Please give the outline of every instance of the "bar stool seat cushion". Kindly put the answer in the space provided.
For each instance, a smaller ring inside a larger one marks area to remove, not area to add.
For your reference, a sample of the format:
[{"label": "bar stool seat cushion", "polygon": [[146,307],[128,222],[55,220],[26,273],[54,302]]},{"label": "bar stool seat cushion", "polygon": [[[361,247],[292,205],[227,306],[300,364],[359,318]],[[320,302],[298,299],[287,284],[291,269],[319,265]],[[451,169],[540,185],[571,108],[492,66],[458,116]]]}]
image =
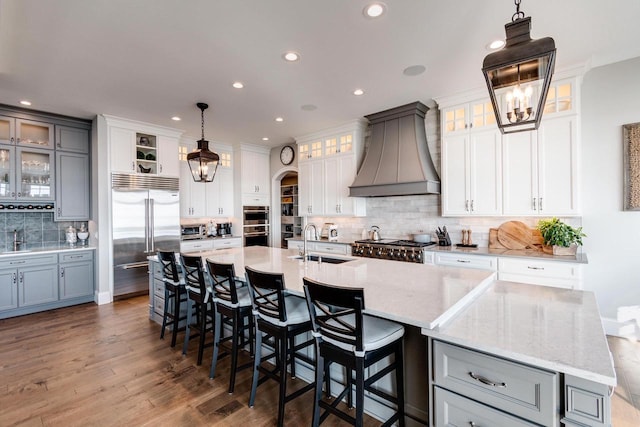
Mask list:
[{"label": "bar stool seat cushion", "polygon": [[[342,349],[353,353],[359,357],[363,357],[366,352],[381,348],[403,337],[404,333],[404,327],[400,324],[388,320],[364,314],[363,317],[363,352],[356,352],[356,346],[333,339],[324,335],[322,337],[324,341],[332,344]],[[341,319],[353,326],[355,325],[355,315],[341,317]]]},{"label": "bar stool seat cushion", "polygon": [[289,294],[285,296],[285,300],[286,316],[287,320],[283,322],[276,318],[264,315],[254,310],[254,315],[258,315],[262,320],[278,326],[284,326],[301,324],[310,321],[310,317],[309,312],[305,298]]},{"label": "bar stool seat cushion", "polygon": [[245,307],[251,306],[251,299],[249,294],[249,290],[247,286],[237,287],[236,290],[238,299],[238,303],[234,304],[230,301],[220,298],[216,298],[214,294],[214,301],[219,304],[223,305],[230,308]]}]

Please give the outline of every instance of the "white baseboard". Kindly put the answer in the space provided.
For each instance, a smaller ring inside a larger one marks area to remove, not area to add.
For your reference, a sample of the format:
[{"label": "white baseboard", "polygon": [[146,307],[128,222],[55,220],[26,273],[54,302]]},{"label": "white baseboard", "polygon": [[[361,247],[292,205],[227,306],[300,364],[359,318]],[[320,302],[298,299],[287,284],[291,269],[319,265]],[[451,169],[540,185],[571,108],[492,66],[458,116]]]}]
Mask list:
[{"label": "white baseboard", "polygon": [[639,341],[640,339],[640,327],[635,320],[631,320],[622,322],[615,319],[602,317],[602,322],[606,335],[608,335]]},{"label": "white baseboard", "polygon": [[113,302],[113,299],[110,291],[103,292],[100,292],[96,290],[94,294],[94,301],[99,305],[108,304]]}]

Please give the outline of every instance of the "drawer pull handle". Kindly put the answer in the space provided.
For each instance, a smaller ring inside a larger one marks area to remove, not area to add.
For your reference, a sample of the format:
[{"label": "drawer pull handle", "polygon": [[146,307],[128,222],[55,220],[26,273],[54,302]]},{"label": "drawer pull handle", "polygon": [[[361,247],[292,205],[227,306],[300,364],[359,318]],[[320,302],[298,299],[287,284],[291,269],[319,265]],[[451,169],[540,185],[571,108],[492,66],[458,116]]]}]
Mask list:
[{"label": "drawer pull handle", "polygon": [[544,267],[543,267],[527,266],[528,269],[535,270],[544,270]]},{"label": "drawer pull handle", "polygon": [[463,260],[457,259],[456,262],[461,263],[469,263],[472,261],[468,260]]},{"label": "drawer pull handle", "polygon": [[506,388],[507,387],[506,383],[503,382],[499,383],[498,382],[494,382],[482,376],[474,374],[473,372],[469,372],[469,376],[473,379],[487,385],[495,387],[502,387]]}]

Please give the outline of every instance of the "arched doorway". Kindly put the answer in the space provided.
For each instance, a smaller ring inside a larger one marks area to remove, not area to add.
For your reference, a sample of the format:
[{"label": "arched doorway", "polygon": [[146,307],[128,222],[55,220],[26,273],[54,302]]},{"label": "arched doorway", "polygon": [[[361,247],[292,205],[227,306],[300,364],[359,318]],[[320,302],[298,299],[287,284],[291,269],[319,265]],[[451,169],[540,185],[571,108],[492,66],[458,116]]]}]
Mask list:
[{"label": "arched doorway", "polygon": [[301,233],[301,218],[298,211],[298,172],[297,168],[288,167],[282,169],[275,174],[272,183],[272,205],[270,222],[271,226],[271,246],[286,248],[286,239],[290,237],[299,236]]}]

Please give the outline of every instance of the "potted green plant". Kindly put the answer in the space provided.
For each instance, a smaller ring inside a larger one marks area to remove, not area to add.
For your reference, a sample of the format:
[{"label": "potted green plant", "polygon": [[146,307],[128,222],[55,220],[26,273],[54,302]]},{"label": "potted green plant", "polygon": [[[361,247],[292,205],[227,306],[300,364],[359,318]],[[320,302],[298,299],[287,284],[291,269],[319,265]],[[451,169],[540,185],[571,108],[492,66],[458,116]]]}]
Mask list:
[{"label": "potted green plant", "polygon": [[555,218],[549,219],[543,219],[538,222],[537,227],[543,237],[544,245],[543,250],[554,255],[575,255],[577,251],[577,247],[582,244],[582,237],[587,237],[582,231],[582,227],[575,228]]}]

